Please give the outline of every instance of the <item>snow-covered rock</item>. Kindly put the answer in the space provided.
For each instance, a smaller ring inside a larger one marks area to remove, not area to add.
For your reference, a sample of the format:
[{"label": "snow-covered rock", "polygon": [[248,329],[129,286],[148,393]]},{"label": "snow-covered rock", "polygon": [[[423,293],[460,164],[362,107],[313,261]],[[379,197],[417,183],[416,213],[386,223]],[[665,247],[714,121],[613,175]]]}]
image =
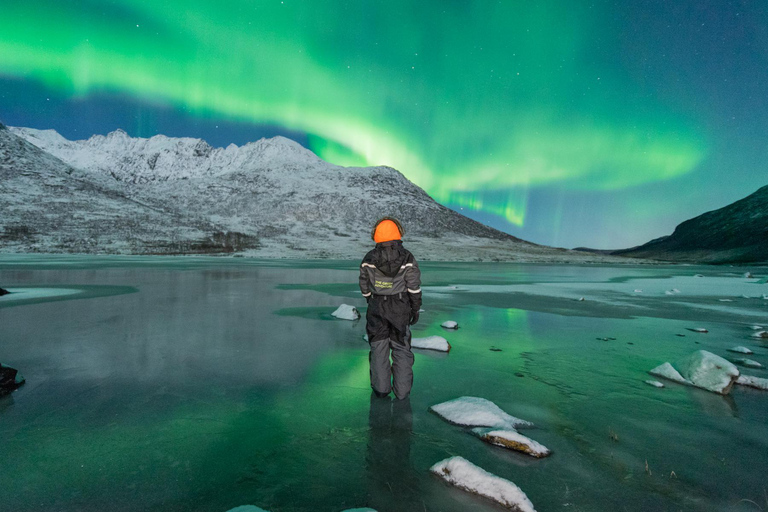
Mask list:
[{"label": "snow-covered rock", "polygon": [[446,459],[432,466],[429,470],[450,484],[469,492],[488,498],[511,510],[518,512],[535,512],[533,505],[524,492],[512,482],[492,474],[473,464],[461,457],[455,456]]},{"label": "snow-covered rock", "polygon": [[752,387],[754,388],[768,391],[768,379],[751,376],[744,375],[740,375],[736,382],[737,384]]},{"label": "snow-covered rock", "polygon": [[669,362],[666,362],[661,365],[649,371],[650,374],[659,377],[666,378],[666,379],[685,384],[692,384],[684,378]]},{"label": "snow-covered rock", "polygon": [[763,368],[763,365],[760,363],[751,359],[743,358],[739,358],[741,359],[735,359],[734,362],[741,365],[746,367],[760,369],[758,368]]},{"label": "snow-covered rock", "polygon": [[752,337],[764,339],[768,339],[768,331],[764,330],[760,331],[756,331],[753,335],[752,333]]},{"label": "snow-covered rock", "polygon": [[682,377],[693,385],[716,393],[725,394],[729,393],[733,383],[738,377],[740,373],[736,366],[719,356],[707,351],[699,350],[677,361],[674,366]]},{"label": "snow-covered rock", "polygon": [[471,432],[481,439],[491,444],[528,454],[534,457],[539,458],[545,457],[551,454],[551,451],[543,445],[521,434],[515,430],[507,429],[497,429],[491,428],[480,427],[472,429]]},{"label": "snow-covered rock", "polygon": [[458,323],[454,321],[446,321],[441,324],[442,327],[448,329],[458,329]]},{"label": "snow-covered rock", "polygon": [[358,310],[354,307],[346,304],[341,304],[332,314],[335,318],[346,320],[358,320],[361,316]]},{"label": "snow-covered rock", "polygon": [[533,427],[532,423],[515,417],[508,414],[492,402],[483,398],[465,396],[432,406],[430,410],[450,423],[468,427],[491,427],[501,429],[516,429],[522,427]]},{"label": "snow-covered rock", "polygon": [[412,348],[432,350],[445,352],[449,352],[451,350],[451,346],[446,339],[440,336],[430,336],[425,338],[412,338],[411,343]]},{"label": "snow-covered rock", "polygon": [[746,347],[741,346],[738,346],[727,349],[728,351],[736,353],[749,354],[753,354],[753,351]]},{"label": "snow-covered rock", "polygon": [[644,382],[649,385],[654,386],[652,387],[663,388],[664,386],[664,384],[656,380],[645,380]]}]

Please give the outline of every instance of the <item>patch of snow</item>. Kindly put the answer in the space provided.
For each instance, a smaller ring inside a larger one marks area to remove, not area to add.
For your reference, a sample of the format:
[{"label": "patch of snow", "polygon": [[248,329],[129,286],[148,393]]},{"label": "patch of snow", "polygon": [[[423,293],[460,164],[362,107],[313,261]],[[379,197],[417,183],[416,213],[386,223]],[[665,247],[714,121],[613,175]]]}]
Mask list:
[{"label": "patch of snow", "polygon": [[636,289],[635,288],[634,293],[641,293],[644,291],[641,289]]},{"label": "patch of snow", "polygon": [[768,379],[751,376],[744,375],[740,375],[736,382],[737,384],[752,387],[754,388],[768,391]]},{"label": "patch of snow", "polygon": [[454,321],[447,321],[443,323],[442,322],[441,326],[447,329],[457,329],[458,327],[458,323]]},{"label": "patch of snow", "polygon": [[0,302],[8,302],[20,300],[25,300],[65,296],[79,293],[83,291],[79,289],[53,288],[6,288],[9,294],[0,296]]},{"label": "patch of snow", "polygon": [[750,329],[758,331],[765,329],[761,326],[757,325],[754,325],[750,327],[752,328]]},{"label": "patch of snow", "polygon": [[664,384],[656,380],[644,380],[645,383],[658,388],[663,388],[664,386]]},{"label": "patch of snow", "polygon": [[733,347],[726,350],[732,352],[746,354],[753,354],[752,350],[746,347],[740,346],[736,346],[738,347]]},{"label": "patch of snow", "polygon": [[666,362],[661,365],[649,371],[650,374],[655,376],[665,378],[677,382],[685,384],[692,384],[688,381],[668,362]]},{"label": "patch of snow", "polygon": [[430,471],[451,484],[464,490],[490,499],[509,509],[519,512],[535,512],[533,505],[523,491],[512,482],[492,474],[473,464],[461,457],[455,456],[446,459],[432,466]]},{"label": "patch of snow", "polygon": [[465,396],[432,406],[430,410],[452,424],[469,427],[490,427],[502,429],[516,429],[522,427],[533,427],[532,423],[509,415],[492,402],[483,398]]},{"label": "patch of snow", "polygon": [[337,318],[345,320],[358,320],[361,316],[357,309],[351,305],[341,304],[331,315]]},{"label": "patch of snow", "polygon": [[699,350],[676,362],[675,366],[682,377],[697,387],[721,394],[727,394],[730,390],[733,383],[740,373],[736,366],[719,356],[707,351]]},{"label": "patch of snow", "polygon": [[432,350],[447,352],[451,351],[451,346],[446,339],[440,336],[431,336],[424,338],[412,338],[411,343],[412,348]]},{"label": "patch of snow", "polygon": [[483,428],[482,427],[472,429],[472,433],[483,440],[494,445],[522,452],[537,458],[545,457],[551,454],[551,451],[543,445],[519,433],[515,430],[503,429]]},{"label": "patch of snow", "polygon": [[745,358],[741,358],[735,360],[736,363],[750,368],[763,368],[762,364],[756,361],[749,359]]}]

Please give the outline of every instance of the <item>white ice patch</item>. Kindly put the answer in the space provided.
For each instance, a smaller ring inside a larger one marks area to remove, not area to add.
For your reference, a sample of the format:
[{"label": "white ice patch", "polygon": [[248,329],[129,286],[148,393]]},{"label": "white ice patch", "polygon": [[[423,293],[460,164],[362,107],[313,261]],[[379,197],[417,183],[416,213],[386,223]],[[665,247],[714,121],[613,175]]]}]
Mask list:
[{"label": "white ice patch", "polygon": [[752,387],[754,388],[768,391],[768,379],[751,376],[744,375],[740,375],[736,382],[737,384]]},{"label": "white ice patch", "polygon": [[751,325],[751,329],[757,331],[763,330],[765,329],[761,326],[757,325],[753,325],[752,327]]},{"label": "white ice patch", "polygon": [[737,367],[725,359],[710,352],[699,350],[682,359],[677,361],[675,365],[681,376],[695,386],[717,393],[726,394],[730,391],[732,385],[740,373]]},{"label": "white ice patch", "polygon": [[744,358],[740,358],[742,359],[737,359],[734,361],[738,364],[751,368],[763,368],[762,364],[756,361],[750,359]]},{"label": "white ice patch", "polygon": [[458,323],[454,321],[447,321],[443,323],[442,322],[441,326],[448,329],[457,329],[458,327]]},{"label": "white ice patch", "polygon": [[758,331],[753,334],[752,333],[752,337],[764,339],[768,339],[768,331],[762,330],[764,331]]},{"label": "white ice patch", "polygon": [[661,365],[649,371],[650,374],[655,376],[665,378],[677,382],[685,384],[692,384],[688,381],[668,362],[666,362]]},{"label": "white ice patch", "polygon": [[663,388],[664,386],[664,384],[656,380],[645,380],[644,382],[647,384],[657,388]]},{"label": "white ice patch", "polygon": [[472,433],[488,443],[498,446],[522,452],[537,458],[541,458],[550,455],[550,450],[543,445],[521,434],[515,430],[486,428],[481,427],[472,429]]},{"label": "white ice patch", "polygon": [[512,482],[494,475],[471,463],[462,457],[456,456],[444,460],[431,467],[430,471],[451,484],[464,490],[490,499],[509,509],[519,512],[535,512],[533,505],[523,491]]},{"label": "white ice patch", "polygon": [[727,349],[728,351],[736,353],[749,354],[753,354],[753,351],[746,347],[741,346],[738,346]]},{"label": "white ice patch", "polygon": [[55,288],[5,288],[10,294],[0,296],[0,302],[8,302],[20,300],[25,300],[56,297],[65,296],[79,293],[83,291],[79,289]]},{"label": "white ice patch", "polygon": [[412,348],[433,350],[445,352],[449,352],[451,350],[451,346],[446,339],[440,336],[430,336],[425,338],[412,338],[411,345]]},{"label": "white ice patch", "polygon": [[358,320],[361,316],[357,309],[351,305],[343,304],[332,313],[334,317],[345,320]]},{"label": "white ice patch", "polygon": [[490,427],[502,429],[516,429],[520,427],[533,427],[532,423],[509,415],[492,402],[483,398],[465,396],[435,405],[429,409],[450,423],[468,427]]}]

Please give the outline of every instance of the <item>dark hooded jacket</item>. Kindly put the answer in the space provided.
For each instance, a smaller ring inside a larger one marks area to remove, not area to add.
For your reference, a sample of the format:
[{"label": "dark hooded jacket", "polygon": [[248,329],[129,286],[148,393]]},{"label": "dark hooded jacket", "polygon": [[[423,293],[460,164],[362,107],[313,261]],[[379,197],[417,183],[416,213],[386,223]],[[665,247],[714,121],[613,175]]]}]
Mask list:
[{"label": "dark hooded jacket", "polygon": [[411,311],[416,312],[420,309],[422,301],[420,271],[417,263],[412,253],[403,247],[401,239],[377,244],[375,248],[366,254],[360,266],[359,286],[362,293],[366,298],[373,296],[391,296],[396,295],[403,298],[407,298],[410,304]]}]

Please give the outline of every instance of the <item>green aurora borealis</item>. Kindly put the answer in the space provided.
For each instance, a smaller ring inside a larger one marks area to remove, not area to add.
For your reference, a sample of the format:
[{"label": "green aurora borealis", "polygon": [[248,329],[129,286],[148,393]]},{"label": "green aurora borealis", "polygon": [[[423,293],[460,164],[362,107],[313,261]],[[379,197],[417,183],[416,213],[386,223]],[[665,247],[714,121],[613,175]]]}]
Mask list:
[{"label": "green aurora borealis", "polygon": [[[633,11],[607,3],[524,2],[286,1],[53,1],[4,2],[0,24],[0,75],[42,86],[64,98],[85,102],[96,95],[125,95],[151,107],[170,107],[191,117],[274,126],[305,134],[308,145],[322,158],[341,165],[388,165],[395,167],[439,201],[522,236],[550,244],[621,246],[665,233],[679,221],[702,212],[700,196],[672,205],[677,187],[720,187],[725,178],[716,169],[719,129],[711,124],[718,101],[705,113],[706,100],[689,101],[701,88],[699,83],[679,83],[685,72],[673,59],[658,67],[651,63],[672,35],[643,34],[643,23],[661,25],[665,14],[655,7]],[[606,212],[583,215],[577,228],[568,223],[575,197]],[[720,206],[766,183],[764,179],[745,189],[722,188],[732,194],[709,204]],[[622,235],[629,219],[647,222],[643,229]],[[40,118],[39,128],[57,127],[62,120]],[[606,226],[595,226],[595,216],[611,214]],[[0,118],[7,105],[19,98],[0,98]],[[678,83],[663,82],[678,69]],[[133,135],[140,135],[130,126],[116,126]],[[670,49],[681,59],[687,58],[683,49]],[[680,18],[698,24],[695,13]]]}]

